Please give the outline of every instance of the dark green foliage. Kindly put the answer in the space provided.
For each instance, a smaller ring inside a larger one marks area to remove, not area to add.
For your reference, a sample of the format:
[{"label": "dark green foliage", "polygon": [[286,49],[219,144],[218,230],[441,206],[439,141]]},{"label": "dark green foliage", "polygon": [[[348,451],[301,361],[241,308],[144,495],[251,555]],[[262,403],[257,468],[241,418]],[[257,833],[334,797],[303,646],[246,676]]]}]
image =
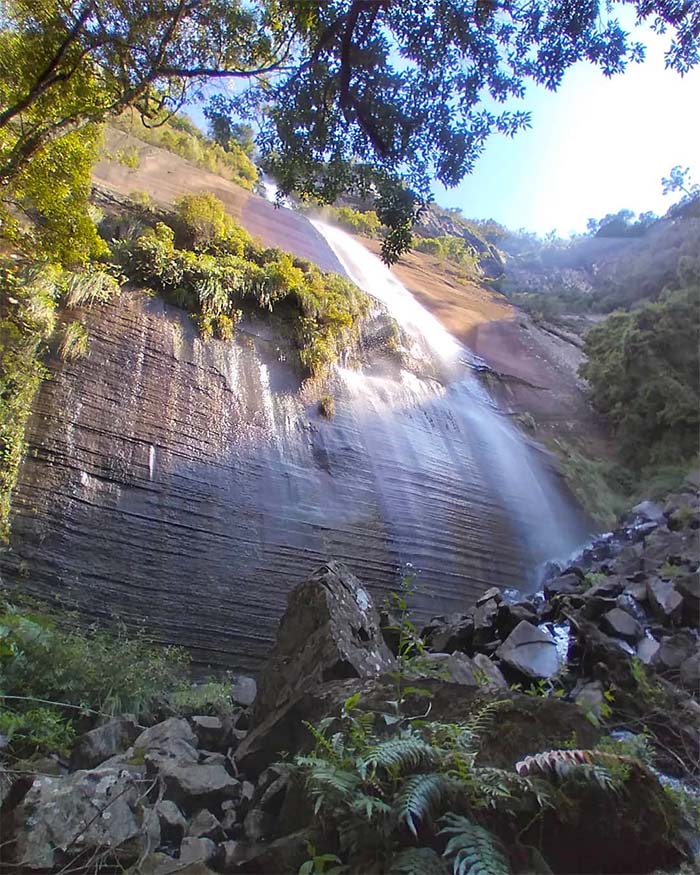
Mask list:
[{"label": "dark green foliage", "polygon": [[432,848],[405,848],[395,856],[388,871],[389,875],[447,875],[447,868],[444,862]]},{"label": "dark green foliage", "polygon": [[132,240],[119,241],[114,244],[114,254],[129,278],[154,288],[174,303],[192,312],[204,337],[216,336],[225,340],[231,340],[235,326],[245,311],[271,315],[291,337],[297,349],[301,367],[312,376],[321,376],[358,334],[360,320],[369,310],[369,298],[350,282],[335,274],[322,272],[314,265],[276,249],[264,249],[226,215],[222,203],[210,194],[183,197],[179,205],[179,216],[173,220],[174,227],[185,242],[198,248],[198,253],[177,246],[174,230],[161,222]]},{"label": "dark green foliage", "polygon": [[658,302],[650,303],[628,313],[618,312],[588,332],[584,349],[588,358],[580,370],[589,383],[594,407],[609,418],[615,429],[624,459],[638,468],[647,464],[680,462],[697,452],[700,423],[699,358],[700,330],[700,282],[681,290],[664,294]]},{"label": "dark green foliage", "polygon": [[444,851],[444,856],[452,859],[454,875],[509,875],[510,869],[508,859],[501,844],[493,834],[468,818],[448,813],[441,819],[442,827],[439,834],[451,836]]}]

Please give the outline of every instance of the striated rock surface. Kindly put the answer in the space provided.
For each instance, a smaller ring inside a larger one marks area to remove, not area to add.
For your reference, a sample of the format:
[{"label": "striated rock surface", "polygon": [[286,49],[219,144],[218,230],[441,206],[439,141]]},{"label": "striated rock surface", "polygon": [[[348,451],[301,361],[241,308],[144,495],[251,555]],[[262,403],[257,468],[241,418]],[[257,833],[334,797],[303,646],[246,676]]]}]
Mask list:
[{"label": "striated rock surface", "polygon": [[90,354],[80,362],[51,362],[51,378],[42,385],[28,432],[28,452],[14,497],[12,550],[0,559],[3,579],[39,596],[77,605],[87,618],[107,621],[116,613],[129,623],[145,622],[156,639],[187,646],[200,664],[256,670],[269,652],[288,592],[332,554],[362,578],[378,601],[397,584],[397,568],[409,561],[422,571],[425,587],[417,608],[420,617],[460,610],[493,583],[521,585],[549,544],[533,543],[527,520],[540,520],[545,486],[538,481],[537,513],[508,500],[505,465],[513,465],[509,433],[490,435],[463,387],[448,389],[403,372],[396,380],[347,372],[333,383],[337,414],[331,422],[323,419],[284,359],[284,351],[262,323],[242,327],[233,343],[202,342],[185,313],[143,293],[124,291],[118,300],[86,314],[90,335]]}]

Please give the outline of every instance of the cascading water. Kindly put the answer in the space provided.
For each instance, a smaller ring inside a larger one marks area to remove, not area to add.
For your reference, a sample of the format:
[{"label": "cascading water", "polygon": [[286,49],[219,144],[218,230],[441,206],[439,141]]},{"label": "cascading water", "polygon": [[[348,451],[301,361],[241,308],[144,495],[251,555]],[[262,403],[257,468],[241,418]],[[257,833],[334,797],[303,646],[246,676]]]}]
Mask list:
[{"label": "cascading water", "polygon": [[[380,260],[346,232],[319,219],[310,219],[311,224],[326,240],[351,280],[383,305],[411,339],[413,356],[431,356],[443,374],[450,374],[447,388],[439,383],[402,372],[398,381],[339,368],[338,373],[351,396],[364,404],[369,422],[365,426],[382,432],[384,437],[395,424],[391,411],[412,409],[435,421],[443,417],[470,457],[469,475],[463,482],[452,483],[445,496],[461,491],[464,499],[469,501],[475,475],[491,488],[495,501],[507,510],[516,536],[523,541],[529,553],[526,569],[533,580],[540,564],[548,559],[566,559],[585,539],[586,533],[581,514],[573,505],[540,449],[527,440],[499,411],[485,389],[476,379],[470,369],[471,354],[430,312],[426,310]],[[430,433],[421,447],[412,449],[421,455],[413,456],[412,464],[440,465],[443,449]],[[266,180],[267,198],[274,200],[276,196],[275,184]],[[396,462],[400,465],[402,448],[395,444]]]}]

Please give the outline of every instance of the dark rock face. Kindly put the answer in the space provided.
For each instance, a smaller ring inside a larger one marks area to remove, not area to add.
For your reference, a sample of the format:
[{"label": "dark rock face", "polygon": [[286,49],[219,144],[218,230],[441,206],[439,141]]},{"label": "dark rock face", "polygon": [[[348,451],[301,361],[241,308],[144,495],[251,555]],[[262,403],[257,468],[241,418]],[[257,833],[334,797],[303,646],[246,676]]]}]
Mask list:
[{"label": "dark rock face", "polygon": [[305,582],[290,594],[287,609],[280,624],[275,649],[261,679],[255,711],[257,721],[261,721],[273,711],[286,705],[291,699],[324,682],[346,678],[363,678],[377,676],[389,668],[394,660],[381,635],[379,616],[370,596],[358,579],[339,563],[332,561],[319,569]]},{"label": "dark rock face", "polygon": [[[369,378],[335,382],[336,416],[330,422],[317,415],[315,399],[306,399],[280,345],[262,322],[241,327],[233,343],[202,342],[186,314],[142,293],[125,291],[116,301],[85,314],[90,332],[90,355],[74,363],[51,362],[51,378],[42,385],[28,432],[28,452],[14,496],[12,551],[0,559],[2,578],[38,596],[77,605],[86,618],[108,621],[115,612],[130,624],[145,621],[156,639],[188,647],[200,664],[256,671],[269,652],[287,593],[330,555],[342,560],[365,581],[378,601],[397,585],[397,568],[409,561],[421,569],[426,586],[417,606],[419,619],[462,609],[495,581],[519,586],[540,560],[528,530],[536,516],[523,506],[520,520],[502,468],[513,455],[510,446],[501,455],[479,423],[474,400],[461,386],[439,393],[432,384]],[[545,477],[533,452],[531,476],[540,487]],[[582,537],[582,528],[570,532],[569,549]]]}]

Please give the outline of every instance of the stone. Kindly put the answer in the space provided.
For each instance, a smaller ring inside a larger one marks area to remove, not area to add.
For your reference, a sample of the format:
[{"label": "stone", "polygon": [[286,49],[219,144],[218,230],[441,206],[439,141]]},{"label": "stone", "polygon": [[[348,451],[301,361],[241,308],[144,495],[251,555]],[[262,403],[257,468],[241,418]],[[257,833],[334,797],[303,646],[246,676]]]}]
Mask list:
[{"label": "stone", "polygon": [[513,631],[497,650],[497,655],[503,663],[529,678],[549,678],[559,671],[561,664],[554,639],[551,635],[526,621],[522,621]]},{"label": "stone", "polygon": [[601,618],[601,628],[607,633],[615,637],[619,637],[633,644],[643,637],[644,632],[642,627],[629,613],[617,607],[604,614]]},{"label": "stone", "polygon": [[582,685],[578,693],[574,695],[574,700],[579,707],[583,709],[584,713],[593,715],[597,721],[603,717],[602,712],[605,701],[605,693],[603,685],[601,681],[592,681]]},{"label": "stone", "polygon": [[257,683],[254,677],[240,675],[235,677],[232,682],[232,699],[238,704],[247,707],[253,705],[257,696]]},{"label": "stone", "polygon": [[190,718],[190,723],[198,740],[199,746],[211,751],[226,750],[229,733],[229,729],[219,717],[207,715],[197,715]]},{"label": "stone", "polygon": [[637,644],[636,654],[637,658],[642,662],[647,665],[651,664],[655,655],[660,647],[660,643],[653,638],[654,637],[646,636]]},{"label": "stone", "polygon": [[[211,839],[205,838],[186,837],[181,841],[180,850],[179,862],[181,866],[189,864],[205,864],[213,860],[216,853],[216,844]],[[180,871],[177,866],[173,868],[176,873]]]},{"label": "stone", "polygon": [[145,813],[141,798],[145,790],[128,773],[110,769],[96,769],[91,771],[81,770],[61,777],[36,777],[24,799],[15,812],[17,855],[20,871],[26,872],[51,868],[67,857],[104,852],[124,864],[148,851],[148,833],[142,825]]},{"label": "stone", "polygon": [[172,717],[145,730],[134,740],[134,747],[146,750],[156,747],[160,747],[165,743],[177,738],[183,740],[193,747],[197,747],[198,739],[187,720],[180,718]]},{"label": "stone", "polygon": [[332,561],[323,566],[290,593],[286,610],[282,618],[272,655],[260,679],[255,709],[255,719],[258,723],[271,713],[303,692],[330,680],[354,677],[359,678],[379,676],[393,664],[393,658],[381,635],[379,616],[368,592],[342,564]]},{"label": "stone", "polygon": [[659,523],[664,520],[664,508],[657,502],[647,500],[640,503],[633,507],[631,513],[634,518],[642,521]]},{"label": "stone", "polygon": [[499,600],[493,597],[478,604],[474,611],[473,619],[475,635],[479,635],[485,631],[490,634],[495,625],[498,614],[499,604]]},{"label": "stone", "polygon": [[290,783],[290,769],[280,766],[274,766],[267,769],[261,774],[251,800],[251,806],[264,811],[277,817],[281,809]]},{"label": "stone", "polygon": [[615,598],[622,593],[624,586],[622,579],[616,576],[606,576],[603,580],[600,580],[584,591],[584,597],[588,599],[600,597],[605,598]]},{"label": "stone", "polygon": [[700,574],[696,572],[677,576],[673,581],[675,590],[680,594],[683,601],[682,611],[683,615],[683,620],[688,624],[696,627],[700,626]]},{"label": "stone", "polygon": [[[478,683],[491,689],[504,689],[508,688],[508,684],[498,666],[484,654],[478,653],[472,659],[474,670],[474,674]],[[485,684],[481,684],[481,679],[479,672],[483,673],[486,680]]]},{"label": "stone", "polygon": [[700,691],[700,653],[696,653],[685,660],[684,660],[680,667],[680,679],[682,686],[696,693]]},{"label": "stone", "polygon": [[499,605],[503,600],[500,588],[498,587],[491,587],[482,594],[476,601],[476,607],[480,607],[493,599]]},{"label": "stone", "polygon": [[420,662],[415,674],[417,678],[427,675],[436,675],[457,684],[474,687],[479,685],[475,675],[472,660],[463,653],[457,651],[451,654],[435,653],[426,653],[420,658]]},{"label": "stone", "polygon": [[627,613],[639,623],[643,626],[647,624],[648,620],[645,610],[637,600],[627,590],[617,597],[615,604],[617,608]]},{"label": "stone", "polygon": [[175,801],[187,812],[203,807],[214,807],[226,799],[238,799],[240,795],[240,782],[231,776],[222,765],[190,765],[164,764],[159,772],[165,788],[165,798]]},{"label": "stone", "polygon": [[160,800],[154,807],[154,811],[159,820],[161,837],[162,842],[179,846],[187,828],[187,822],[183,814],[175,803],[170,800]]},{"label": "stone", "polygon": [[428,626],[424,628],[421,634],[427,645],[436,652],[445,653],[451,653],[457,650],[462,651],[467,651],[471,648],[474,632],[474,623],[471,615],[456,613],[445,616],[433,618]]},{"label": "stone", "polygon": [[[146,767],[146,773],[151,776],[160,771],[166,766],[178,766],[193,765],[199,762],[200,754],[194,747],[182,738],[176,737],[171,739],[163,739],[160,745],[150,747],[143,755],[143,761]],[[141,748],[134,748],[135,755]]]},{"label": "stone", "polygon": [[557,595],[574,594],[578,594],[583,591],[584,585],[580,576],[574,573],[567,573],[556,578],[544,584],[544,592],[547,599],[550,599]]},{"label": "stone", "polygon": [[93,729],[79,737],[76,741],[71,755],[70,766],[72,770],[89,770],[102,763],[111,757],[124,752],[140,733],[135,721],[132,717],[124,716],[115,718]]},{"label": "stone", "polygon": [[257,808],[253,808],[247,814],[244,819],[243,826],[246,838],[251,842],[257,842],[271,834],[275,824],[275,818],[267,812]]},{"label": "stone", "polygon": [[308,844],[320,844],[320,838],[311,830],[306,828],[269,842],[252,844],[245,841],[226,841],[219,846],[215,864],[218,871],[222,872],[269,873],[269,875],[280,875],[280,873],[296,873],[309,858]]},{"label": "stone", "polygon": [[679,631],[673,635],[662,639],[660,646],[652,660],[653,667],[662,670],[678,669],[681,665],[693,652],[696,646],[695,638],[687,632]]},{"label": "stone", "polygon": [[672,620],[678,618],[681,612],[683,601],[681,594],[677,592],[673,584],[670,580],[663,580],[657,576],[647,581],[647,592],[650,605],[655,614],[665,620]]},{"label": "stone", "polygon": [[187,831],[187,836],[195,838],[208,838],[214,841],[224,838],[224,833],[222,825],[216,816],[207,809],[200,809],[193,817],[188,826]]},{"label": "stone", "polygon": [[499,610],[498,619],[498,633],[500,638],[505,639],[510,633],[520,622],[524,620],[533,624],[537,625],[539,618],[536,608],[530,602],[519,602],[511,605],[501,605]]}]

